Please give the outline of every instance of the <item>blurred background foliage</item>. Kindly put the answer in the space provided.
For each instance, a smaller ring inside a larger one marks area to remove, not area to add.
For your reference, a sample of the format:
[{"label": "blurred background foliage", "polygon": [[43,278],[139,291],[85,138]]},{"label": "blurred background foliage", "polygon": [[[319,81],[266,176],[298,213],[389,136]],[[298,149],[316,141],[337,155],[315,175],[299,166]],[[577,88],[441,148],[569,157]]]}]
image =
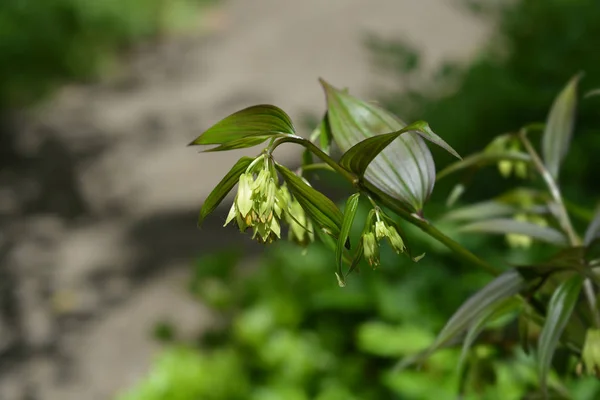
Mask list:
[{"label": "blurred background foliage", "polygon": [[0,110],[26,105],[48,93],[62,83],[99,77],[115,68],[118,55],[129,46],[173,30],[183,29],[191,23],[190,16],[196,15],[193,10],[202,4],[213,0],[105,0],[99,1],[77,0],[3,0],[0,5]]},{"label": "blurred background foliage", "polygon": [[[426,347],[452,313],[468,295],[485,283],[488,277],[456,263],[451,253],[409,228],[417,252],[425,251],[428,255],[416,265],[385,250],[381,270],[373,271],[364,265],[342,290],[334,282],[331,251],[315,244],[305,256],[285,242],[271,247],[259,262],[260,267],[251,271],[237,269],[237,257],[230,252],[204,256],[196,263],[190,290],[223,318],[219,326],[192,343],[181,344],[177,339],[176,329],[159,329],[170,342],[146,379],[118,400],[201,399],[437,399],[454,398],[459,380],[455,370],[460,351],[456,349],[443,350],[417,370],[394,371],[397,361]],[[575,73],[585,71],[584,90],[600,87],[600,9],[596,0],[521,0],[505,3],[467,2],[469,9],[498,28],[490,43],[475,60],[465,66],[449,61],[431,75],[423,70],[418,50],[402,39],[390,41],[371,37],[366,41],[377,66],[393,72],[403,84],[403,91],[376,94],[385,106],[406,120],[424,119],[463,155],[482,149],[495,135],[517,129],[528,123],[544,121],[554,97]],[[468,398],[487,399],[535,398],[537,383],[532,358],[515,350],[509,332],[516,327],[506,326],[502,335],[487,331],[469,357],[466,377]],[[582,100],[573,148],[567,160],[564,174],[567,197],[591,208],[600,190],[595,175],[600,169],[600,159],[588,150],[600,147],[599,98]],[[474,236],[458,237],[461,242],[494,261],[524,262],[548,253],[540,244],[527,251],[507,250],[502,240]],[[475,179],[464,198],[472,200],[492,197],[510,184],[492,170]],[[572,366],[559,357],[571,398],[592,399],[600,395],[598,381],[574,378]],[[428,209],[429,216],[439,214],[451,186],[442,180]],[[187,371],[195,371],[202,378],[194,379]],[[439,152],[440,164],[450,160]],[[440,227],[451,234],[452,226]],[[570,398],[557,393],[555,398]]]}]

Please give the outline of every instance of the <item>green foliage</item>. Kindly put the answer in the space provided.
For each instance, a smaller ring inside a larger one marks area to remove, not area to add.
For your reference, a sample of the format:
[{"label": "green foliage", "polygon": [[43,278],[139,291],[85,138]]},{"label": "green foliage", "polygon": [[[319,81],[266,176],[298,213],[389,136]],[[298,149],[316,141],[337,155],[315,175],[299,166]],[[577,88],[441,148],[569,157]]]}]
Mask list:
[{"label": "green foliage", "polygon": [[200,2],[205,0],[108,0],[98,1],[76,0],[3,0],[0,5],[0,108],[27,104],[66,80],[91,78],[113,66],[119,49],[179,24],[184,24]]}]

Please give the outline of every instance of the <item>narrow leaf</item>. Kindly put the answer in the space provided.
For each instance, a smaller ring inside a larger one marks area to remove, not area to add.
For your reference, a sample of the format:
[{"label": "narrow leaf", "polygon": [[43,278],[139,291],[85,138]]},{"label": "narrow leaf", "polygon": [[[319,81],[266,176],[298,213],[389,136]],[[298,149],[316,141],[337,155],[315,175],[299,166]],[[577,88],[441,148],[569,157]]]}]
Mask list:
[{"label": "narrow leaf", "polygon": [[573,132],[577,97],[577,86],[582,74],[577,74],[566,86],[557,97],[554,102],[547,118],[545,130],[542,139],[542,155],[547,169],[554,178],[558,178],[560,165],[568,151]]},{"label": "narrow leaf", "polygon": [[[526,280],[515,270],[510,270],[500,275],[468,299],[455,313],[449,320],[441,331],[432,345],[424,352],[417,357],[411,358],[410,362],[422,360],[428,357],[437,350],[446,346],[453,342],[470,327],[476,321],[484,315],[490,307],[517,294],[526,287]],[[406,366],[409,361],[401,363],[402,367]]]},{"label": "narrow leaf", "polygon": [[203,152],[214,152],[223,151],[253,147],[258,145],[270,138],[275,137],[281,135],[274,135],[272,136],[260,136],[246,137],[239,139],[233,140],[218,146],[201,151]]},{"label": "narrow leaf", "polygon": [[455,172],[468,168],[480,168],[489,165],[495,165],[499,162],[504,160],[515,161],[522,161],[530,163],[531,159],[529,155],[525,153],[514,151],[507,151],[505,152],[483,152],[472,155],[450,165],[438,173],[437,180],[439,180]]},{"label": "narrow leaf", "polygon": [[[432,191],[435,181],[435,166],[430,152],[421,136],[415,132],[409,132],[395,140],[376,156],[366,170],[364,176],[367,181],[386,194],[400,201],[411,211],[420,211]],[[323,86],[326,93],[328,109],[328,117],[332,135],[337,145],[345,153],[358,143],[373,136],[399,131],[407,125],[388,112],[377,106],[360,100],[335,88],[321,80]]]},{"label": "narrow leaf", "polygon": [[500,234],[518,234],[525,235],[537,240],[558,245],[567,245],[567,238],[558,230],[548,227],[542,226],[532,223],[508,219],[499,219],[493,219],[474,222],[460,228],[460,231],[467,232],[480,232]]},{"label": "narrow leaf", "polygon": [[469,328],[466,336],[464,340],[457,368],[460,372],[463,367],[465,359],[470,349],[480,334],[486,327],[490,323],[498,319],[515,312],[521,306],[521,302],[512,297],[507,299],[502,299],[491,305],[476,319],[472,323]]},{"label": "narrow leaf", "polygon": [[595,90],[588,91],[585,95],[584,97],[587,98],[596,96],[600,95],[600,89],[593,89]]},{"label": "narrow leaf", "polygon": [[452,221],[463,221],[478,220],[506,216],[514,214],[516,212],[516,208],[510,205],[495,201],[492,200],[473,204],[455,209],[445,214],[441,219]]},{"label": "narrow leaf", "polygon": [[276,168],[280,172],[287,184],[290,191],[305,211],[319,227],[326,229],[335,239],[339,236],[343,218],[341,211],[338,208],[330,199],[309,185],[294,173],[285,167],[279,164],[275,164]]},{"label": "narrow leaf", "polygon": [[579,296],[583,280],[581,276],[577,275],[563,282],[554,292],[549,303],[546,319],[540,335],[538,346],[538,358],[539,356],[538,370],[541,386],[546,390],[547,377],[550,369],[552,359],[560,338],[570,318]]},{"label": "narrow leaf", "polygon": [[327,112],[326,112],[318,128],[318,132],[319,142],[321,150],[327,154],[330,154],[331,145],[333,138]]},{"label": "narrow leaf", "polygon": [[336,252],[337,275],[343,284],[343,274],[342,270],[343,262],[343,251],[347,240],[348,240],[351,228],[358,208],[360,193],[355,193],[348,198],[344,211],[340,234],[337,241]]},{"label": "narrow leaf", "polygon": [[241,157],[226,175],[213,190],[208,196],[202,206],[199,214],[198,223],[198,227],[200,227],[205,218],[216,209],[221,202],[238,182],[239,178],[245,171],[255,158],[249,157]]},{"label": "narrow leaf", "polygon": [[359,242],[356,247],[355,253],[351,262],[348,270],[344,276],[344,279],[357,268],[359,263],[363,256],[364,252],[363,241],[359,239]]},{"label": "narrow leaf", "polygon": [[242,110],[232,114],[214,125],[193,141],[189,145],[200,145],[223,144],[245,138],[256,136],[268,137],[279,134],[294,134],[295,129],[290,118],[284,111],[277,107],[272,105],[257,105]]},{"label": "narrow leaf", "polygon": [[592,220],[588,226],[584,236],[584,241],[585,245],[589,245],[596,239],[600,239],[600,207],[599,205],[595,212],[594,216]]}]

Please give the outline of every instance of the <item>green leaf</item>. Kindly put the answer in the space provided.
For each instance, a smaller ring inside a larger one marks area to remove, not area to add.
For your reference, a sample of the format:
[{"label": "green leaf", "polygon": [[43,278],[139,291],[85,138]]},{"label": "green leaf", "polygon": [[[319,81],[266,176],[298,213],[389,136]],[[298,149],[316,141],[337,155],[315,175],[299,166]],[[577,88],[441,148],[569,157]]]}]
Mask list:
[{"label": "green leaf", "polygon": [[600,205],[596,210],[593,218],[586,230],[584,237],[584,241],[585,245],[589,245],[596,239],[600,239]]},{"label": "green leaf", "polygon": [[557,97],[554,102],[547,118],[546,125],[542,139],[542,155],[546,166],[551,175],[556,179],[558,178],[560,165],[568,151],[573,132],[577,98],[577,86],[582,74],[578,74],[570,81]]},{"label": "green leaf", "polygon": [[464,362],[469,350],[472,346],[477,338],[488,324],[505,316],[514,313],[517,309],[521,307],[521,303],[517,298],[512,297],[502,299],[491,305],[484,311],[480,314],[478,318],[474,320],[468,329],[465,339],[464,339],[460,357],[457,368],[460,372],[464,366]]},{"label": "green leaf", "polygon": [[[435,167],[431,153],[421,136],[416,132],[408,132],[392,142],[379,153],[366,169],[364,176],[367,181],[386,194],[401,202],[412,211],[420,211],[433,189],[435,181]],[[328,118],[333,137],[338,147],[345,153],[358,143],[374,136],[402,130],[406,124],[388,112],[377,106],[360,100],[335,88],[321,80],[327,98],[328,112]],[[430,140],[437,141],[437,136],[428,135]]]},{"label": "green leaf", "polygon": [[439,180],[453,173],[470,167],[479,168],[489,165],[495,165],[499,162],[504,160],[515,161],[523,161],[529,163],[531,162],[531,158],[528,154],[516,151],[507,151],[505,152],[483,152],[474,154],[450,165],[438,173],[437,180]]},{"label": "green leaf", "polygon": [[247,137],[230,141],[219,146],[203,150],[201,152],[210,152],[225,151],[245,148],[257,146],[265,141],[270,138],[284,135],[274,135],[272,136],[265,136]]},{"label": "green leaf", "polygon": [[360,239],[356,247],[355,253],[348,269],[348,270],[344,276],[344,279],[357,268],[359,263],[363,256],[364,252],[363,241],[361,240]]},{"label": "green leaf", "polygon": [[560,338],[570,318],[579,296],[583,280],[581,276],[575,275],[561,284],[554,292],[550,300],[545,323],[540,334],[538,345],[538,371],[541,385],[546,390],[547,379],[552,359]]},{"label": "green leaf", "polygon": [[408,359],[402,362],[398,368],[402,368],[406,366],[410,363],[418,362],[426,358],[439,349],[448,345],[455,340],[468,329],[492,307],[499,302],[507,299],[517,294],[526,287],[526,280],[515,270],[509,270],[500,275],[468,299],[455,313],[449,320],[441,331],[432,345],[425,351],[417,356]]},{"label": "green leaf", "polygon": [[549,227],[541,226],[533,223],[518,221],[510,219],[504,219],[498,218],[474,222],[460,228],[461,232],[480,232],[502,234],[518,234],[525,235],[537,240],[557,245],[567,245],[567,238],[559,231]]},{"label": "green leaf", "polygon": [[593,89],[595,90],[588,91],[585,95],[584,97],[587,98],[596,96],[600,95],[600,89]]},{"label": "green leaf", "polygon": [[205,218],[216,209],[221,202],[238,182],[240,176],[243,174],[254,159],[250,157],[241,157],[236,163],[210,194],[209,194],[201,208],[198,220],[198,227],[200,227]]},{"label": "green leaf", "polygon": [[499,217],[511,215],[515,213],[518,210],[513,206],[492,200],[473,204],[455,209],[443,215],[441,219],[452,221],[460,221],[479,220],[489,218]]},{"label": "green leaf", "polygon": [[457,157],[460,158],[456,152],[440,138],[432,132],[427,123],[422,121],[418,121],[405,127],[398,131],[374,136],[364,140],[356,144],[343,154],[340,160],[340,165],[362,177],[368,166],[383,150],[401,135],[408,132],[412,132],[417,133],[426,139],[437,138],[433,142],[440,145]]},{"label": "green leaf", "polygon": [[350,232],[358,207],[360,197],[360,193],[355,193],[348,198],[344,211],[340,234],[337,241],[336,252],[337,273],[343,283],[342,277],[344,276],[342,271],[343,261],[343,250],[349,237]]},{"label": "green leaf", "polygon": [[324,229],[335,238],[339,237],[343,218],[342,214],[338,207],[327,197],[309,185],[294,173],[285,167],[276,163],[275,165],[277,169],[281,174],[286,182],[290,191],[305,211],[318,226]]},{"label": "green leaf", "polygon": [[266,138],[281,134],[295,134],[295,129],[289,116],[282,110],[276,106],[268,105],[257,105],[239,111],[227,117],[214,125],[193,141],[189,145],[201,145],[224,144],[245,138],[254,137],[264,137]]},{"label": "green leaf", "polygon": [[325,153],[329,155],[332,141],[333,137],[332,135],[328,117],[328,113],[326,112],[323,117],[319,125],[313,132],[311,136],[311,141],[316,141],[314,140],[319,139],[320,149]]}]

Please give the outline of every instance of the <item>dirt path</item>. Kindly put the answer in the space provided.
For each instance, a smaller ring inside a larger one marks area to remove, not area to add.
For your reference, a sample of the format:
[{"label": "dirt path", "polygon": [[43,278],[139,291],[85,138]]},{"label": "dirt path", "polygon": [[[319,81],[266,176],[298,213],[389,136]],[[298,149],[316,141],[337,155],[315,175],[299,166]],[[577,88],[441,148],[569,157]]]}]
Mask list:
[{"label": "dirt path", "polygon": [[[19,223],[20,236],[8,259],[19,278],[18,291],[24,318],[21,329],[26,349],[17,365],[0,374],[0,399],[24,399],[27,392],[35,399],[60,400],[105,400],[142,377],[158,347],[147,334],[153,321],[170,314],[185,332],[210,324],[210,318],[181,290],[185,282],[185,268],[194,256],[229,243],[247,244],[229,231],[216,230],[220,224],[218,216],[203,232],[195,229],[195,216],[203,198],[242,152],[200,155],[184,145],[217,120],[243,107],[264,102],[277,104],[297,119],[307,112],[318,114],[323,107],[323,97],[316,79],[322,77],[359,95],[371,94],[374,86],[393,84],[373,70],[361,42],[368,31],[387,37],[405,36],[424,49],[427,64],[434,65],[444,58],[470,57],[488,33],[485,27],[449,6],[446,0],[288,0],[229,0],[209,16],[212,32],[158,45],[132,56],[130,68],[120,77],[99,85],[68,87],[41,109],[23,136],[24,146],[36,146],[40,136],[49,130],[63,139],[77,156],[77,181],[88,208],[84,217],[69,223],[53,216],[33,216]],[[293,162],[297,154],[289,147],[278,154],[279,159]]]}]

